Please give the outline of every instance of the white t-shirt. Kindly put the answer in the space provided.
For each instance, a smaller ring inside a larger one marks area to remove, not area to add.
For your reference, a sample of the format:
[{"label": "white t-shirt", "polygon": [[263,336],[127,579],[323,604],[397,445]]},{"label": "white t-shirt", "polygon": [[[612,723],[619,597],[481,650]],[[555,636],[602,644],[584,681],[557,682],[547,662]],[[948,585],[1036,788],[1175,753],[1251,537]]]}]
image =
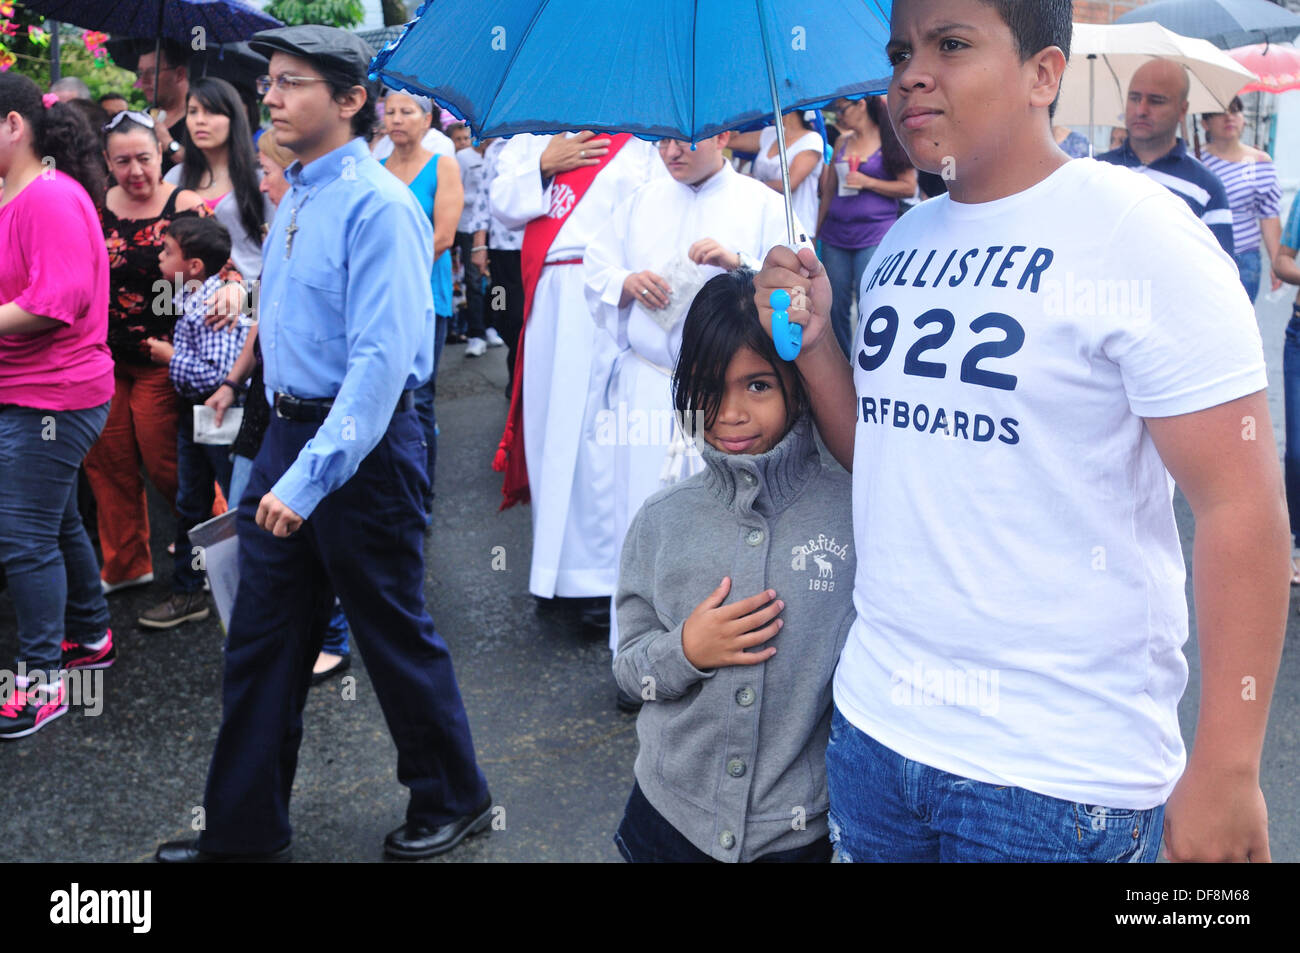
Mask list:
[{"label": "white t-shirt", "polygon": [[922,204],[892,227],[862,279],[860,329],[851,354],[859,402],[853,478],[855,535],[859,556],[854,595],[858,616],[835,675],[834,700],[849,722],[904,757],[965,777],[1074,801],[1127,809],[1147,809],[1166,802],[1185,764],[1176,708],[1187,679],[1185,569],[1172,507],[1172,482],[1141,418],[1190,414],[1266,388],[1261,339],[1233,262],[1180,198],[1130,170],[1079,158],[1024,192],[991,203],[963,205],[944,195]]},{"label": "white t-shirt", "polygon": [[[793,142],[787,141],[787,152],[791,164],[799,153],[808,151],[815,152],[820,159],[813,170],[792,192],[792,205],[796,218],[808,229],[816,229],[819,209],[818,185],[824,163],[824,149],[822,137],[816,132],[810,130]],[[768,153],[776,139],[776,130],[773,125],[761,130],[759,149],[751,169],[751,175],[761,181],[779,180],[781,175],[779,152],[776,156],[769,157]]]}]

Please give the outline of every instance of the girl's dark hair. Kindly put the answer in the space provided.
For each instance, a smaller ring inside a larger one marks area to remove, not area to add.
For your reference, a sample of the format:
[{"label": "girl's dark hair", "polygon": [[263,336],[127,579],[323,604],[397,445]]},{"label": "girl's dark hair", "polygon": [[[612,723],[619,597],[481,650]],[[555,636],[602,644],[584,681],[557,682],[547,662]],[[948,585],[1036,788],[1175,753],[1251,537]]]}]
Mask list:
[{"label": "girl's dark hair", "polygon": [[695,296],[684,322],[680,354],[672,379],[675,409],[681,417],[696,412],[703,413],[703,426],[710,429],[716,421],[725,389],[727,370],[736,352],[747,346],[770,364],[776,374],[787,409],[787,421],[791,424],[811,406],[801,375],[794,364],[786,364],[793,378],[793,386],[789,391],[780,369],[782,364],[771,338],[761,325],[755,303],[754,271],[742,268],[710,278]]},{"label": "girl's dark hair", "polygon": [[879,96],[867,96],[866,101],[868,115],[878,128],[881,140],[882,155],[887,173],[895,178],[912,168],[912,164],[896,133],[885,102]]},{"label": "girl's dark hair", "polygon": [[32,147],[36,157],[52,159],[56,170],[71,176],[84,188],[97,208],[103,205],[106,183],[102,158],[99,154],[97,137],[82,113],[67,103],[56,103],[47,109],[44,105],[40,90],[29,78],[13,73],[0,73],[0,118],[16,111],[34,131]]},{"label": "girl's dark hair", "polygon": [[[204,77],[190,81],[187,100],[196,99],[207,111],[226,116],[230,120],[227,142],[227,163],[241,223],[248,235],[260,236],[264,218],[264,208],[257,175],[256,151],[250,133],[246,111],[237,91],[229,82],[216,77]],[[208,161],[201,149],[194,145],[186,123],[183,136],[185,155],[180,184],[181,189],[196,190],[211,173]]]}]

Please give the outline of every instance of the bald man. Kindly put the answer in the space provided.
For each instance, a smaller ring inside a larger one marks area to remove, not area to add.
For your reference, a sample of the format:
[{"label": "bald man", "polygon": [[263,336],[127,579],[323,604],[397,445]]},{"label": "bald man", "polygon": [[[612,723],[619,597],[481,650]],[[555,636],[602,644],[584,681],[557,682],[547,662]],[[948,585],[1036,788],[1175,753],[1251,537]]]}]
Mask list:
[{"label": "bald man", "polygon": [[1098,156],[1099,160],[1132,168],[1150,177],[1183,198],[1196,216],[1206,223],[1228,255],[1233,255],[1232,215],[1224,185],[1218,177],[1187,152],[1185,145],[1178,137],[1178,130],[1187,113],[1190,84],[1185,68],[1171,60],[1153,59],[1137,70],[1130,83],[1126,107],[1127,142],[1119,148]]}]

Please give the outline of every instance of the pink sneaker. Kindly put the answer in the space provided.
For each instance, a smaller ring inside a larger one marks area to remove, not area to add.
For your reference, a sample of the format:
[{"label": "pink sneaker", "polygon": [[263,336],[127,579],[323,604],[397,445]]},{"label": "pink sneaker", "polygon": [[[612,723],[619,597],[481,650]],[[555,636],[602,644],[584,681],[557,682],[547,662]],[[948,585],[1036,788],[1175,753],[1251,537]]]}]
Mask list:
[{"label": "pink sneaker", "polygon": [[117,655],[112,636],[112,630],[107,629],[105,643],[97,649],[92,649],[84,645],[67,641],[61,642],[63,669],[83,668],[88,669],[105,669],[113,665]]},{"label": "pink sneaker", "polygon": [[13,697],[0,705],[0,740],[11,740],[31,735],[59,716],[66,714],[68,710],[64,688],[61,682],[56,695],[43,690],[29,693],[23,689],[16,689]]}]

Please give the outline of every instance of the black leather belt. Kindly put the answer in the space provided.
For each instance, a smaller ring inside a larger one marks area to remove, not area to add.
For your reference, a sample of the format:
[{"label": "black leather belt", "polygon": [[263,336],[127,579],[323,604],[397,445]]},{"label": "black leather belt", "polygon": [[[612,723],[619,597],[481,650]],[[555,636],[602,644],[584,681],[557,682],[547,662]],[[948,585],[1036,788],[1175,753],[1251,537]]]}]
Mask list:
[{"label": "black leather belt", "polygon": [[[298,422],[324,422],[333,405],[333,398],[304,399],[277,392],[274,396],[274,407],[276,415],[283,419]],[[414,391],[408,389],[402,393],[394,412],[414,409]]]}]

